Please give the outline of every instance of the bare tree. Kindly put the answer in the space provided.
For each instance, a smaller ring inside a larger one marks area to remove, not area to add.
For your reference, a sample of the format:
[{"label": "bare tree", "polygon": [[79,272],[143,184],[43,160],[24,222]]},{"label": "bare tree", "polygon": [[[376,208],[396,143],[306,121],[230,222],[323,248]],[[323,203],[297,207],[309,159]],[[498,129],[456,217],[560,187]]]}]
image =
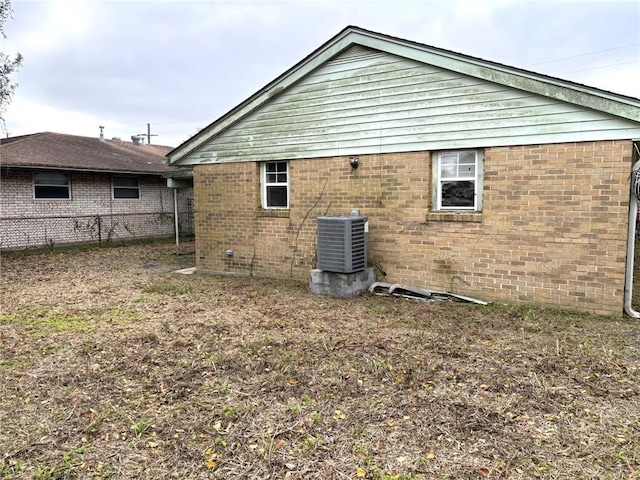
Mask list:
[{"label": "bare tree", "polygon": [[[17,84],[11,81],[11,76],[21,67],[23,58],[19,52],[14,58],[0,51],[0,124],[3,131],[6,131],[4,113],[11,100]],[[4,24],[12,15],[12,11],[11,0],[0,0],[0,33],[2,38],[6,38],[4,31]]]}]

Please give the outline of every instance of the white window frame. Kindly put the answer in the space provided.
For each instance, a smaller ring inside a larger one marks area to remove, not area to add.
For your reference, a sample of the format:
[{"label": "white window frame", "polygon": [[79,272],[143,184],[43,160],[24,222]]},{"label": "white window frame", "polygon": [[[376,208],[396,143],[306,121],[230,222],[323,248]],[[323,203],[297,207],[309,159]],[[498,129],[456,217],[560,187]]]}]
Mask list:
[{"label": "white window frame", "polygon": [[[484,155],[483,151],[475,149],[471,150],[467,149],[451,150],[438,152],[434,154],[433,168],[433,211],[464,211],[469,212],[478,211],[482,211],[483,189]],[[442,184],[455,181],[470,181],[474,182],[474,202],[473,206],[442,206]],[[464,164],[455,164],[456,172],[443,178],[442,171],[442,160],[446,157],[452,158],[453,155],[471,152],[475,154],[474,173],[465,174]]]},{"label": "white window frame", "polygon": [[[288,161],[271,161],[261,163],[261,201],[263,209],[277,209],[284,210],[289,209],[290,197],[290,170]],[[286,206],[276,206],[268,205],[268,197],[267,192],[270,187],[286,187]],[[278,181],[268,181],[267,170],[267,164],[284,164],[286,168],[284,172],[278,172],[278,174],[286,173],[286,182]]]},{"label": "white window frame", "polygon": [[[56,172],[39,172],[33,174],[32,182],[33,184],[33,196],[34,200],[71,200],[71,179],[70,175],[66,173]],[[45,196],[39,196],[37,192],[39,187],[45,187],[60,188],[66,187],[67,193],[67,197]],[[66,185],[57,183],[49,183],[37,182],[37,176],[50,175],[52,174],[66,177]]]},{"label": "white window frame", "polygon": [[[126,175],[112,175],[111,179],[112,193],[112,199],[117,200],[140,200],[141,196],[140,180],[139,177]],[[116,185],[116,179],[121,179],[119,178],[135,179],[138,185],[135,187],[127,185]],[[116,196],[116,189],[123,190],[137,191],[137,197],[122,197]]]}]

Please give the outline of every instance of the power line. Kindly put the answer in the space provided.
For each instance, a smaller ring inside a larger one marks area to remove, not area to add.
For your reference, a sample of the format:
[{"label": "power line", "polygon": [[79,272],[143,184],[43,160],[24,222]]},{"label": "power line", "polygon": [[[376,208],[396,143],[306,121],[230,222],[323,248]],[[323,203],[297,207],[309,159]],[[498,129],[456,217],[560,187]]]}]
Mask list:
[{"label": "power line", "polygon": [[550,63],[578,58],[594,55],[627,48],[640,45],[640,43],[631,44],[602,50],[572,56],[560,58],[543,62],[533,64],[525,65],[528,67],[542,65]]},{"label": "power line", "polygon": [[629,64],[640,63],[640,60],[636,60],[634,61],[617,63],[613,64],[604,65],[600,66],[581,69],[569,71],[561,72],[561,74],[572,73],[599,69],[603,68],[607,68],[615,66],[625,65]]}]

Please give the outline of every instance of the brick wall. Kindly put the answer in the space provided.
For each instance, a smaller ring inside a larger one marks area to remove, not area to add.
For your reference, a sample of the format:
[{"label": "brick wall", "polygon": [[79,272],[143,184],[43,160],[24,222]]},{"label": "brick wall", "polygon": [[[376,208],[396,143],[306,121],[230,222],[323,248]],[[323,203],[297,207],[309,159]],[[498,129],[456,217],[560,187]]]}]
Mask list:
[{"label": "brick wall", "polygon": [[[427,152],[359,156],[360,168],[351,171],[346,156],[290,161],[291,195],[289,212],[260,210],[260,176],[258,163],[200,165],[195,168],[197,267],[209,271],[306,278],[316,259],[316,217],[323,215],[346,215],[355,207],[370,219],[369,261],[388,273],[385,281],[456,292],[490,300],[547,304],[600,313],[622,312],[628,206],[628,180],[632,158],[631,141],[607,141],[485,149],[484,197],[482,214],[444,214],[431,212],[431,154]],[[232,258],[224,252],[233,249]]]},{"label": "brick wall", "polygon": [[[33,198],[33,173],[28,171],[10,170],[2,172],[0,195],[0,249],[12,249],[97,241],[99,235],[102,240],[170,236],[174,234],[174,222],[173,217],[174,203],[172,190],[166,187],[166,179],[140,176],[140,199],[112,200],[111,174],[71,173],[71,200],[37,200]],[[179,189],[179,210],[186,213],[188,198],[194,196],[191,189]],[[101,219],[99,234],[97,220],[98,215]]]}]

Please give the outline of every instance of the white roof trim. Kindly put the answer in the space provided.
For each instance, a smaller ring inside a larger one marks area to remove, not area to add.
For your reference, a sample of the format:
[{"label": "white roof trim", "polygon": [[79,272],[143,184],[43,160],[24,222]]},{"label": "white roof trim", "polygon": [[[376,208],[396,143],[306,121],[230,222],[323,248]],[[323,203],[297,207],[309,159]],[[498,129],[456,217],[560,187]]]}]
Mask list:
[{"label": "white roof trim", "polygon": [[636,99],[536,73],[471,57],[426,46],[419,48],[409,42],[398,39],[381,39],[368,35],[355,33],[359,41],[354,42],[375,49],[473,77],[589,108],[614,115],[623,118],[640,122],[640,99]]}]

